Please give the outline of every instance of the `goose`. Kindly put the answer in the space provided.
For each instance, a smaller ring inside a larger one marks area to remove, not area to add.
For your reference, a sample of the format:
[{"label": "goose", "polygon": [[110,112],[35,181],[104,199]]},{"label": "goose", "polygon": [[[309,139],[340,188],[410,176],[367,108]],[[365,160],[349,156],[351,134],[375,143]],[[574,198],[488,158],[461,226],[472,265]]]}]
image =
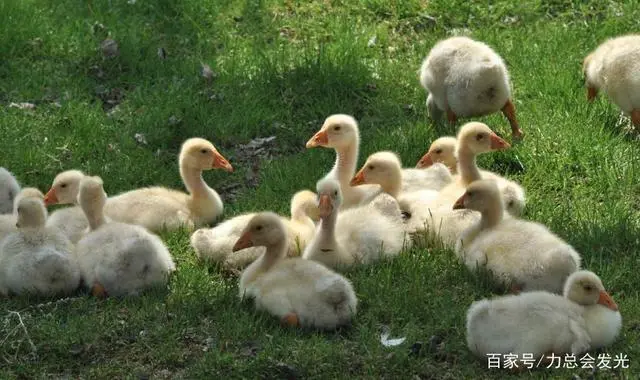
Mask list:
[{"label": "goose", "polygon": [[416,168],[421,169],[428,168],[437,163],[441,163],[445,165],[453,175],[457,174],[457,159],[455,155],[457,143],[457,138],[454,136],[443,136],[433,141],[428,150],[421,158],[416,165]]},{"label": "goose", "polygon": [[337,181],[330,179],[323,179],[317,182],[318,206],[321,220],[314,237],[307,246],[303,254],[303,258],[320,262],[330,268],[337,269],[342,269],[358,264],[368,264],[384,258],[391,258],[397,256],[404,247],[409,247],[410,243],[405,238],[402,215],[397,201],[384,192],[370,203],[359,207],[349,209],[338,213],[342,200],[341,187]]},{"label": "goose", "polygon": [[568,244],[542,224],[518,219],[514,217],[505,218],[504,205],[495,180],[480,180],[472,183],[454,205],[453,209],[471,209],[481,213],[481,220],[461,233],[456,245],[456,254],[471,271],[481,267],[488,269],[497,281],[505,285],[511,284],[514,291],[544,290],[560,294],[567,277],[580,268],[581,256]]},{"label": "goose", "polygon": [[14,199],[20,190],[20,186],[13,174],[3,167],[0,167],[0,214],[9,214],[13,212]]},{"label": "goose", "polygon": [[[260,246],[252,247],[242,251],[232,254],[232,247],[238,239],[244,228],[257,213],[248,213],[229,219],[210,229],[199,229],[193,233],[190,240],[193,247],[199,257],[219,262],[224,262],[226,267],[233,268],[244,268],[264,253],[265,248]],[[298,257],[313,237],[316,226],[314,221],[317,217],[316,194],[309,190],[302,190],[295,193],[291,200],[291,219],[281,217],[287,232],[287,257]]]},{"label": "goose", "polygon": [[349,183],[355,172],[357,165],[360,140],[360,134],[357,121],[351,116],[343,114],[335,114],[327,117],[319,131],[307,141],[306,148],[322,147],[329,148],[333,148],[336,152],[336,160],[332,170],[323,178],[336,180],[340,185],[344,198],[341,208],[345,209],[359,205],[372,199],[381,192],[378,186],[371,186],[351,187]]},{"label": "goose", "polygon": [[428,93],[427,106],[431,117],[438,120],[445,111],[450,123],[454,124],[458,117],[470,117],[487,115],[501,110],[510,123],[513,139],[520,139],[523,131],[519,128],[515,113],[515,107],[511,99],[511,94],[509,74],[505,64],[501,57],[485,43],[473,40],[467,37],[458,36],[442,40],[436,43],[422,63],[420,70],[420,83]]},{"label": "goose", "polygon": [[77,244],[77,255],[84,282],[94,296],[100,297],[111,296],[138,295],[144,289],[166,285],[169,274],[175,270],[175,264],[167,248],[159,237],[141,226],[118,222],[107,222],[103,212],[107,199],[101,177],[85,176],[81,181],[78,197],[78,201],[87,218],[90,230]]},{"label": "goose", "polygon": [[603,90],[620,109],[627,115],[631,117],[632,123],[636,126],[640,126],[640,34],[631,34],[609,39],[599,46],[584,59],[583,68],[587,90],[587,99],[592,102],[596,97],[599,90]]},{"label": "goose", "polygon": [[621,329],[622,319],[617,305],[604,287],[600,278],[593,272],[582,270],[574,273],[567,279],[562,296],[544,291],[539,291],[480,300],[472,303],[467,312],[466,321],[466,337],[468,348],[476,355],[485,358],[490,354],[514,354],[521,359],[526,355],[531,355],[537,360],[550,354],[581,354],[588,351],[609,346],[614,342]]},{"label": "goose", "polygon": [[[78,288],[80,281],[80,274],[75,256],[74,248],[70,241],[57,230],[44,227],[47,213],[42,194],[37,189],[22,189],[16,200],[16,210],[17,220],[15,224],[18,230],[6,236],[0,245],[0,294],[6,296],[27,294],[44,296],[65,295],[73,292]],[[39,196],[34,196],[37,192]]]},{"label": "goose", "polygon": [[241,299],[253,298],[257,309],[265,310],[280,319],[282,324],[328,330],[350,323],[357,310],[357,300],[352,284],[341,275],[316,262],[297,258],[285,259],[287,250],[287,232],[280,216],[270,212],[263,212],[254,216],[244,228],[240,237],[233,247],[234,252],[252,247],[263,246],[266,250],[261,256],[244,270],[240,278],[239,293]]},{"label": "goose", "polygon": [[68,170],[58,174],[54,179],[51,187],[45,196],[44,201],[47,206],[58,204],[64,205],[69,204],[73,206],[58,209],[51,213],[46,223],[47,227],[56,228],[62,232],[74,245],[89,231],[88,222],[83,211],[78,205],[78,197],[80,182],[85,176],[84,172],[77,170]]},{"label": "goose", "polygon": [[44,200],[44,196],[41,191],[36,188],[26,187],[28,188],[23,188],[14,196],[13,203],[13,214],[4,214],[0,215],[0,242],[8,235],[19,230],[17,226],[18,218],[17,206],[21,199],[26,198],[35,198],[40,200]]},{"label": "goose", "polygon": [[[463,147],[458,147],[457,138],[448,136],[434,140],[427,152],[420,160],[417,165],[418,168],[428,168],[436,163],[442,163],[446,164],[454,175],[453,182],[465,186],[477,179],[496,179],[504,197],[506,208],[510,215],[521,216],[524,211],[526,200],[525,191],[522,186],[515,182],[507,179],[493,172],[479,169],[475,163],[475,159],[470,153],[465,153],[463,148],[462,162],[458,163],[456,156],[456,150]],[[487,132],[487,129],[477,123],[474,127],[468,126],[464,126],[469,129],[461,129],[460,134],[467,142],[467,152],[473,151],[473,145],[476,143],[468,137],[476,133],[484,131]],[[500,150],[503,144],[507,149],[509,145],[502,142],[497,142],[496,145]],[[485,150],[481,146],[478,152],[481,153]],[[461,166],[460,175],[458,172],[458,166]],[[459,192],[452,196],[462,194]]]},{"label": "goose", "polygon": [[[223,157],[209,141],[199,138],[192,138],[185,141],[182,146],[179,158],[180,175],[190,194],[162,187],[151,187],[133,190],[109,198],[104,211],[107,217],[119,222],[140,225],[153,232],[159,232],[165,230],[174,230],[183,226],[190,230],[207,223],[213,222],[223,211],[223,203],[217,192],[209,187],[202,177],[202,171],[219,168],[232,172],[234,167]],[[72,203],[77,195],[77,185],[83,176],[81,172],[73,171],[74,186],[64,181],[59,184],[55,178],[53,185],[47,194],[48,204],[62,203],[61,186],[65,184],[68,193],[66,203]],[[64,221],[52,221],[60,224],[61,228],[65,228]],[[77,209],[68,213],[78,213]],[[71,175],[67,172],[62,174]]]}]

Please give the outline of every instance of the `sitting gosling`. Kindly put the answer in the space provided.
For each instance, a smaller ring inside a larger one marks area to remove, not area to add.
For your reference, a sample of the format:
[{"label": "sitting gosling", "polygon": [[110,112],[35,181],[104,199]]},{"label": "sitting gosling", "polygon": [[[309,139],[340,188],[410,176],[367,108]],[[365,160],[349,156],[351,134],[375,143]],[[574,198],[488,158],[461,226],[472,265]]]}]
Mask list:
[{"label": "sitting gosling", "polygon": [[256,246],[263,246],[267,249],[264,254],[244,270],[240,279],[239,289],[241,298],[254,298],[257,309],[263,309],[280,318],[284,324],[330,330],[349,323],[356,313],[357,299],[351,283],[347,279],[316,262],[299,258],[286,259],[287,243],[286,229],[279,215],[269,212],[263,212],[254,216],[245,228],[233,248],[233,252]]},{"label": "sitting gosling", "polygon": [[488,359],[488,354],[514,354],[523,359],[524,354],[533,355],[536,360],[549,354],[579,354],[612,344],[620,332],[622,321],[617,305],[606,291],[599,277],[590,271],[579,271],[574,273],[567,279],[563,296],[541,291],[498,297],[491,300],[485,299],[472,303],[467,313],[466,336],[468,348],[475,354]]},{"label": "sitting gosling", "polygon": [[515,218],[504,218],[504,207],[501,195],[495,180],[480,180],[472,183],[454,205],[453,209],[471,209],[481,213],[481,220],[462,232],[456,244],[456,254],[471,271],[484,266],[504,285],[511,284],[514,291],[544,290],[555,293],[561,293],[567,277],[580,268],[581,258],[573,247],[554,234],[544,225]]}]

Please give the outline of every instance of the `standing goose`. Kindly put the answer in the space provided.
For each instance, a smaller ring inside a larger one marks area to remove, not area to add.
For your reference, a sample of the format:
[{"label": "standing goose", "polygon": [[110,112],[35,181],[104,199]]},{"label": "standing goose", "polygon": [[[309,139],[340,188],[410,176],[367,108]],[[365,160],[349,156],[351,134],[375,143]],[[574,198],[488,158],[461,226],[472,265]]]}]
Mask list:
[{"label": "standing goose", "polygon": [[454,204],[453,209],[470,209],[481,213],[481,219],[462,233],[456,245],[456,253],[470,270],[476,270],[479,266],[488,269],[497,281],[504,285],[511,285],[513,290],[520,291],[544,290],[560,294],[567,277],[580,268],[581,259],[578,253],[568,244],[542,224],[513,218],[505,218],[504,206],[500,192],[494,180],[479,180],[469,185],[465,193]]},{"label": "standing goose", "polygon": [[80,275],[73,246],[69,240],[57,230],[45,227],[45,222],[47,215],[42,193],[35,189],[24,189],[16,199],[17,231],[10,234],[4,238],[0,244],[0,293],[6,296],[10,294],[25,294],[49,296],[69,294],[78,288],[80,281]]},{"label": "standing goose", "polygon": [[[183,226],[191,229],[204,224],[213,222],[223,211],[223,203],[217,192],[208,186],[202,177],[202,171],[217,168],[221,168],[229,172],[233,171],[231,164],[223,157],[209,141],[199,138],[192,138],[185,141],[182,146],[179,158],[180,174],[189,194],[163,187],[151,187],[134,190],[123,193],[108,199],[105,209],[106,216],[115,221],[143,226],[153,232],[158,232],[165,229],[174,230]],[[77,195],[78,182],[83,176],[82,172],[74,171],[72,177],[63,181],[64,189],[55,179],[52,187],[47,194],[48,204],[62,203],[62,194],[66,193],[65,199],[67,203],[72,203]],[[64,220],[56,221],[64,229]]]},{"label": "standing goose", "polygon": [[167,248],[159,237],[141,226],[117,222],[107,222],[103,212],[107,199],[101,178],[86,176],[81,180],[78,201],[87,218],[90,230],[77,244],[77,255],[85,285],[90,289],[93,295],[101,297],[108,296],[136,295],[144,289],[161,286],[167,283],[169,274],[175,270],[175,265]]},{"label": "standing goose", "polygon": [[568,278],[564,287],[563,296],[541,291],[498,297],[490,300],[486,299],[474,302],[467,311],[466,330],[466,338],[469,349],[475,354],[486,359],[488,354],[514,354],[520,359],[525,359],[525,355],[532,355],[536,361],[545,355],[581,354],[588,351],[608,346],[614,342],[621,329],[622,321],[617,305],[606,291],[599,277],[591,271],[577,271]]},{"label": "standing goose", "polygon": [[420,82],[428,93],[427,104],[431,117],[438,120],[444,111],[450,123],[455,123],[459,117],[481,116],[500,111],[508,118],[511,127],[513,139],[522,138],[522,132],[517,123],[514,106],[511,97],[509,74],[505,64],[501,57],[486,44],[464,37],[452,37],[440,41],[433,47],[423,62],[420,69]]},{"label": "standing goose", "polygon": [[610,39],[604,42],[584,59],[583,69],[587,91],[587,97],[589,101],[593,101],[597,95],[599,89],[604,91],[611,99],[626,115],[630,116],[635,127],[640,126],[640,34],[633,34]]},{"label": "standing goose", "polygon": [[241,299],[254,298],[257,309],[262,309],[279,318],[283,324],[329,330],[348,324],[356,313],[357,299],[351,283],[344,277],[316,262],[297,258],[285,259],[287,248],[286,230],[280,217],[274,213],[264,212],[254,216],[246,226],[233,248],[234,252],[252,247],[263,246],[266,250],[260,257],[244,270],[240,278],[239,289]]}]

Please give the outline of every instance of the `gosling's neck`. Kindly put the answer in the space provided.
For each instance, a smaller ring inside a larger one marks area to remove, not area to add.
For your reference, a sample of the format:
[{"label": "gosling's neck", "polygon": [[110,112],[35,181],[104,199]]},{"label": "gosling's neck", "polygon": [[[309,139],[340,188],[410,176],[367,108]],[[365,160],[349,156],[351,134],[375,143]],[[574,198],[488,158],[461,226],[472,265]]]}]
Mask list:
[{"label": "gosling's neck", "polygon": [[482,179],[481,174],[476,162],[476,154],[466,147],[462,145],[458,148],[457,154],[458,158],[458,172],[463,186],[467,186],[473,182]]}]

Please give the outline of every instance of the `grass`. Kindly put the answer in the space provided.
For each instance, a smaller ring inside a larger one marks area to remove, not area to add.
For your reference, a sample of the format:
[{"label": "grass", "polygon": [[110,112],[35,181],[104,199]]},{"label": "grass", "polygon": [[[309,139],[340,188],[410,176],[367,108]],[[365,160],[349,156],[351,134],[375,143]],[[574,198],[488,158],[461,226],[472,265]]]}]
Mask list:
[{"label": "grass", "polygon": [[[435,41],[459,32],[487,42],[503,56],[511,71],[518,116],[527,139],[507,152],[482,156],[480,165],[521,182],[528,193],[526,218],[546,224],[582,252],[585,267],[599,274],[622,310],[623,332],[607,353],[629,355],[629,370],[546,369],[519,376],[553,378],[637,378],[640,374],[640,299],[635,275],[640,271],[638,254],[640,149],[636,134],[618,126],[618,109],[601,96],[593,105],[586,103],[580,68],[582,58],[605,38],[639,30],[640,2],[501,0],[487,4],[458,0],[281,1],[269,0],[171,1],[72,1],[27,0],[0,2],[0,106],[1,164],[17,174],[21,183],[47,190],[56,172],[75,167],[103,177],[108,194],[152,184],[181,188],[176,161],[180,143],[191,135],[211,139],[237,169],[233,175],[218,171],[206,174],[207,181],[220,190],[233,183],[241,189],[232,199],[227,191],[225,217],[256,208],[287,212],[289,197],[297,190],[311,187],[329,168],[335,156],[327,149],[304,150],[304,144],[330,113],[350,113],[360,121],[363,140],[361,163],[367,155],[383,148],[398,151],[407,166],[412,166],[436,136],[455,133],[453,128],[435,126],[428,117],[416,70]],[[483,279],[465,271],[447,250],[414,250],[393,262],[349,271],[361,304],[354,327],[330,334],[282,329],[275,320],[237,301],[237,279],[225,277],[217,267],[198,264],[185,232],[163,235],[179,266],[167,290],[135,298],[100,301],[87,297],[51,303],[46,300],[14,299],[1,301],[0,378],[80,377],[85,378],[305,378],[422,378],[437,379],[519,377],[487,368],[464,347],[464,314],[471,301],[494,294]],[[256,180],[242,143],[276,135],[273,159],[262,160]],[[379,342],[380,325],[389,325],[393,336],[406,336],[406,343],[389,349]],[[119,56],[106,59],[98,47],[108,35],[119,43]],[[504,136],[509,134],[508,123],[499,115],[480,118]],[[210,84],[199,75],[202,62],[217,74]],[[7,106],[12,102],[31,102],[37,107],[30,111]],[[20,311],[25,330],[9,311]],[[137,142],[135,134],[143,134],[147,144]]]}]

